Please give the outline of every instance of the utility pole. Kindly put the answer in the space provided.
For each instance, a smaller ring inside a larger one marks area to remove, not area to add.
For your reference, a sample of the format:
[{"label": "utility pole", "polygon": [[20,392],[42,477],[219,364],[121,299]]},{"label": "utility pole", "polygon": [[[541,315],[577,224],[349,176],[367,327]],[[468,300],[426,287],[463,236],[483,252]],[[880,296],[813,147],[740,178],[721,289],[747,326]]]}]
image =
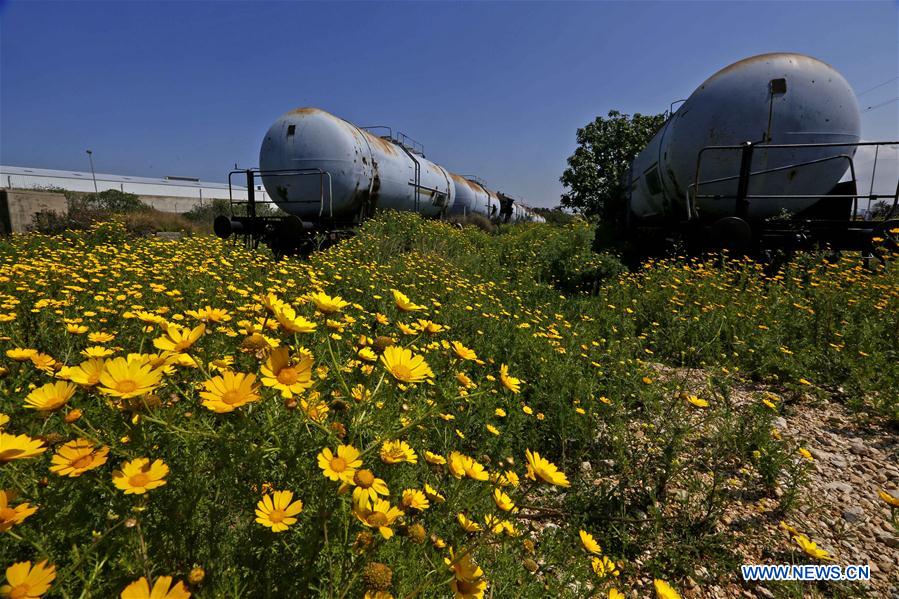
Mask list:
[{"label": "utility pole", "polygon": [[93,182],[96,194],[98,190],[92,157],[92,151],[89,149],[87,149],[86,152],[89,157],[90,163]]}]

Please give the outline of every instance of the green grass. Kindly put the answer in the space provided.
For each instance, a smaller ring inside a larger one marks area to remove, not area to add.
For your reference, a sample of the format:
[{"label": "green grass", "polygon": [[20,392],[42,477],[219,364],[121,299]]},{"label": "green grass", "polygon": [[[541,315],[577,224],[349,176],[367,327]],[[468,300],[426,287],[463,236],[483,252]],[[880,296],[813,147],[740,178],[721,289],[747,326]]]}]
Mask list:
[{"label": "green grass", "polygon": [[[34,348],[69,366],[80,364],[88,335],[67,333],[67,323],[113,334],[115,356],[151,352],[163,329],[131,317],[137,310],[155,311],[170,323],[199,324],[187,311],[209,306],[229,311],[231,321],[209,324],[207,331],[188,351],[200,367],[173,364],[152,396],[121,403],[95,389],[79,388],[63,409],[45,414],[24,407],[24,397],[59,374],[2,356],[0,411],[10,416],[4,432],[42,438],[51,449],[37,457],[0,465],[0,484],[40,509],[2,536],[0,564],[47,559],[59,568],[51,597],[114,596],[140,576],[186,578],[194,567],[204,568],[206,580],[190,587],[195,596],[288,596],[361,597],[367,590],[361,573],[368,562],[386,563],[393,572],[390,590],[394,597],[451,595],[445,549],[432,542],[438,537],[458,552],[472,551],[494,597],[586,596],[595,590],[638,588],[647,577],[663,578],[678,587],[688,575],[702,583],[733,578],[738,563],[733,534],[718,525],[734,494],[774,502],[776,517],[788,512],[804,467],[795,444],[771,437],[772,422],[784,404],[805,393],[833,398],[899,423],[899,287],[895,269],[864,270],[850,259],[831,264],[805,257],[771,276],[750,261],[657,261],[634,273],[625,272],[613,257],[591,253],[592,232],[586,224],[504,226],[495,235],[393,213],[364,224],[355,238],[305,260],[283,260],[200,235],[173,243],[129,236],[118,224],[55,236],[23,235],[0,241],[0,349]],[[242,349],[241,320],[273,322],[257,298],[271,292],[318,325],[309,335],[266,329],[265,334],[292,347],[307,347],[315,356],[315,385],[291,403],[263,385],[260,401],[217,415],[200,404],[202,382],[220,374],[213,362],[229,356],[232,370],[259,375],[266,356]],[[386,540],[353,516],[350,495],[322,475],[315,456],[341,442],[366,450],[364,464],[387,482],[395,506],[405,489],[437,488],[447,499],[420,513],[409,511]],[[431,384],[400,386],[379,362],[366,367],[356,351],[385,335],[425,358],[435,375]],[[514,516],[500,511],[492,499],[493,484],[454,477],[423,459],[426,450],[445,457],[455,450],[474,458],[492,472],[514,470],[522,485],[503,488],[522,510]],[[74,479],[49,472],[50,456],[61,443],[80,437],[110,447],[109,462]],[[141,496],[126,495],[112,485],[112,469],[137,456],[164,460],[170,469],[166,485]],[[291,490],[305,504],[296,524],[279,534],[253,521],[264,488]],[[525,479],[525,449],[539,452],[569,476],[570,489]],[[589,530],[621,571],[616,579],[599,579],[578,539],[578,529]],[[465,533],[456,520],[459,513],[508,519],[521,534]],[[418,464],[384,464],[377,456],[381,441],[402,438],[418,453]],[[323,317],[303,295],[319,289],[352,303],[340,313]],[[423,317],[450,328],[436,335],[405,334],[396,326]],[[764,383],[779,392],[770,409],[758,394],[736,397],[749,381]],[[398,311],[390,291],[397,288],[428,310],[413,314]],[[501,363],[524,382],[516,395],[498,381]],[[447,345],[456,340],[477,352],[481,363],[459,360]],[[414,523],[427,530],[424,544],[404,533]],[[465,372],[477,386],[461,393],[456,373]],[[357,384],[375,395],[361,402],[350,397]],[[696,394],[710,406],[693,407],[682,395]],[[84,415],[69,425],[63,417],[77,407]],[[317,422],[309,405],[329,408]]]}]

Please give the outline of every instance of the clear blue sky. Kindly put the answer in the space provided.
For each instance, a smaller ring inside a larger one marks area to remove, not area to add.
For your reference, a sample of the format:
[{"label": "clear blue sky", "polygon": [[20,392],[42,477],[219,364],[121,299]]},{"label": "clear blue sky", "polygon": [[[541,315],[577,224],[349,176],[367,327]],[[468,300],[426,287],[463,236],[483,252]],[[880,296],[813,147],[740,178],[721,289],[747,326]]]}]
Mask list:
[{"label": "clear blue sky", "polygon": [[[185,175],[220,181],[234,164],[256,165],[262,135],[279,115],[298,106],[318,106],[360,125],[390,124],[424,143],[427,156],[457,173],[479,175],[499,189],[525,198],[536,205],[555,206],[562,188],[558,179],[575,144],[575,129],[613,108],[626,112],[662,112],[719,68],[746,56],[773,51],[795,51],[815,56],[837,67],[859,93],[899,75],[898,2],[500,3],[352,3],[342,4],[238,2],[0,2],[0,162],[11,165],[88,170],[85,148],[93,149],[97,172],[148,176]],[[899,138],[899,101],[862,114],[864,138]],[[863,109],[899,95],[899,80],[861,96]]]}]

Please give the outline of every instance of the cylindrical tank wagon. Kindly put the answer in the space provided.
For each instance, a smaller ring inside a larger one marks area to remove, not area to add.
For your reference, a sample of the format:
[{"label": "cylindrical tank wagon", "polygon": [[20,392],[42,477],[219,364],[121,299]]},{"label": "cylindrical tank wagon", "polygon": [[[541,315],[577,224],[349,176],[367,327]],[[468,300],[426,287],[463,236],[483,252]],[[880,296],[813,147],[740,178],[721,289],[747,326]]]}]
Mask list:
[{"label": "cylindrical tank wagon", "polygon": [[[860,115],[856,96],[843,76],[831,66],[812,57],[791,53],[772,53],[747,58],[721,69],[699,86],[669,118],[632,163],[625,183],[624,209],[617,215],[629,238],[648,232],[685,233],[702,237],[701,244],[712,241],[743,248],[773,236],[788,241],[816,235],[826,241],[851,245],[872,235],[856,230],[850,222],[855,214],[857,196],[853,158],[860,143]],[[896,196],[886,196],[896,203]]]},{"label": "cylindrical tank wagon", "polygon": [[[455,197],[455,185],[448,171],[405,146],[377,136],[348,122],[316,108],[301,108],[283,115],[270,128],[263,139],[259,162],[263,184],[273,201],[285,212],[308,222],[331,220],[339,224],[357,223],[375,207],[417,212],[427,217],[441,216],[452,204]],[[320,170],[329,173],[331,188],[322,195],[319,181],[314,177],[295,176],[292,171]]]},{"label": "cylindrical tank wagon", "polygon": [[369,129],[358,127],[325,111],[314,108],[299,108],[283,115],[268,129],[261,146],[258,171],[248,171],[248,187],[253,188],[251,180],[258,175],[271,199],[288,217],[284,218],[260,217],[248,206],[244,216],[221,217],[216,223],[215,232],[224,238],[236,232],[257,240],[265,240],[281,251],[287,251],[315,232],[326,232],[333,238],[343,235],[378,210],[388,209],[415,212],[432,219],[452,214],[481,214],[497,222],[531,221],[540,222],[545,220],[528,208],[510,202],[505,213],[501,208],[505,197],[490,190],[482,184],[454,174],[425,157],[420,147],[403,134],[378,136]]}]

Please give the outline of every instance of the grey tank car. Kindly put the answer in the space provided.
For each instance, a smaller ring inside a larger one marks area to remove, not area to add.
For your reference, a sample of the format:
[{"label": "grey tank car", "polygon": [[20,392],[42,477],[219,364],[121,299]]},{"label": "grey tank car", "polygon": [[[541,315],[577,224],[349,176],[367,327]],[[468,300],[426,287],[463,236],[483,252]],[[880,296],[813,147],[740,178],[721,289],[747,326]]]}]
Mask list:
[{"label": "grey tank car", "polygon": [[858,199],[888,200],[895,210],[899,189],[887,196],[858,195],[854,158],[859,145],[890,145],[898,142],[861,142],[860,117],[856,95],[846,80],[834,67],[814,58],[796,53],[773,53],[751,57],[725,67],[707,79],[674,111],[633,161],[624,184],[626,194],[613,217],[626,237],[653,246],[680,241],[699,249],[722,246],[741,251],[765,251],[774,248],[832,247],[850,249],[871,249],[871,239],[896,227],[858,220]]},{"label": "grey tank car", "polygon": [[[247,188],[254,189],[255,177],[260,177],[268,194],[287,217],[266,217],[257,215],[253,199],[237,215],[217,219],[215,230],[222,238],[239,233],[256,242],[264,241],[283,253],[307,251],[314,237],[332,239],[351,234],[353,228],[379,210],[390,209],[420,213],[423,217],[438,218],[453,214],[480,214],[496,222],[545,221],[542,217],[509,196],[489,189],[480,182],[454,174],[426,158],[420,145],[409,137],[385,127],[362,128],[318,108],[300,108],[282,115],[265,134],[260,151],[259,169],[231,172],[247,174]],[[386,131],[387,135],[376,135],[374,131]]]}]

